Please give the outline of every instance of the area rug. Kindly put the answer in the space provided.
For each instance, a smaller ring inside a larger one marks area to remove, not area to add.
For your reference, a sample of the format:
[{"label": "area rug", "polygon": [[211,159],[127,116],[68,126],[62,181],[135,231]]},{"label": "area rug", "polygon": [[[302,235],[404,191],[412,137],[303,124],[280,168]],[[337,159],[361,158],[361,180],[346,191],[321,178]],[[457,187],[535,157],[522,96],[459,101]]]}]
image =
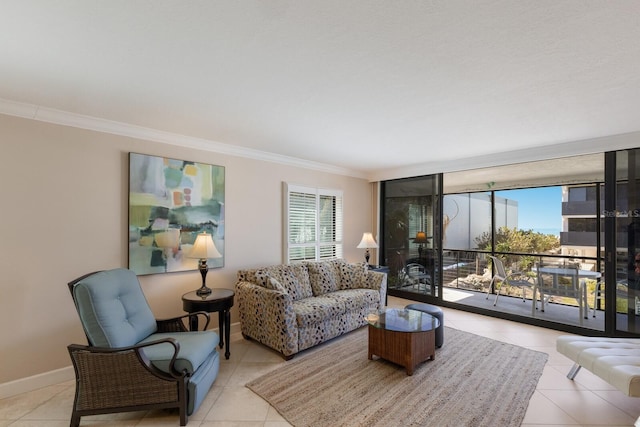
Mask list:
[{"label": "area rug", "polygon": [[368,360],[368,335],[364,327],[322,345],[245,385],[272,405],[288,422],[297,427],[354,426],[430,426],[437,427],[520,426],[547,359],[547,354],[508,344],[451,328],[445,326],[445,343],[441,349],[437,349],[435,359],[418,365],[412,376],[408,376],[404,368],[380,359]]}]

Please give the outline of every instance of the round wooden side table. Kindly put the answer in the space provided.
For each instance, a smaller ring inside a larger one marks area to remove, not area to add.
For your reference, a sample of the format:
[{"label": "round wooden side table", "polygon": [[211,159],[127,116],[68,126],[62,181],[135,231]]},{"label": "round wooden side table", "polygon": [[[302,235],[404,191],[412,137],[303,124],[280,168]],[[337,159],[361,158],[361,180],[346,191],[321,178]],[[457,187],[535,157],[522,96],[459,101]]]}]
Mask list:
[{"label": "round wooden side table", "polygon": [[[220,341],[219,345],[222,350],[226,343],[225,358],[229,360],[230,352],[229,348],[230,340],[230,309],[234,303],[234,297],[235,293],[231,290],[225,289],[213,289],[209,295],[201,296],[197,295],[195,291],[187,293],[182,296],[183,306],[184,311],[191,313],[199,311],[205,311],[211,313],[218,312],[219,320],[219,329]],[[198,316],[190,316],[190,330],[198,330]]]}]

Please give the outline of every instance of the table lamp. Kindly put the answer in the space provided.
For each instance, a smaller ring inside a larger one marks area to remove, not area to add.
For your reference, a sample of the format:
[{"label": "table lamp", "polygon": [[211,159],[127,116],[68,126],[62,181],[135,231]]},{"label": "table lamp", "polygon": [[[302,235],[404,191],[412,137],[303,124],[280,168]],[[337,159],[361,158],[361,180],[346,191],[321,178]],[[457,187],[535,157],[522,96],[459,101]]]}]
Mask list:
[{"label": "table lamp", "polygon": [[199,259],[199,268],[202,278],[202,287],[195,292],[199,296],[207,296],[213,291],[206,286],[206,276],[208,271],[207,260],[210,258],[221,258],[222,256],[216,248],[211,235],[205,232],[203,232],[198,234],[191,251],[188,256],[190,258],[195,258]]},{"label": "table lamp", "polygon": [[418,231],[415,238],[414,239],[414,243],[418,243],[419,244],[418,249],[419,259],[423,258],[422,257],[423,248],[423,244],[425,244],[429,242],[430,237],[427,237],[425,232],[423,231]]},{"label": "table lamp", "polygon": [[361,242],[357,246],[357,248],[366,248],[365,255],[365,259],[367,266],[369,263],[370,255],[369,248],[379,248],[371,233],[367,232],[363,233]]}]

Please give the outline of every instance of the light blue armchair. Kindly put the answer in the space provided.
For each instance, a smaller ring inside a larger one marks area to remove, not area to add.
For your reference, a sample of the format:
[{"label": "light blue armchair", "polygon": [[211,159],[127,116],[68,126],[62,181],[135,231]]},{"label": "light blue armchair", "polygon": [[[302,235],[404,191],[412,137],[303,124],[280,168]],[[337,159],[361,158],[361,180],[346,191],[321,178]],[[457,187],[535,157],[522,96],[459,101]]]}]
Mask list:
[{"label": "light blue armchair", "polygon": [[131,271],[123,268],[86,274],[68,284],[89,344],[88,346],[73,344],[68,346],[76,376],[76,390],[70,426],[79,426],[81,416],[97,414],[143,410],[155,408],[178,408],[181,426],[187,425],[189,415],[198,409],[218,374],[220,359],[216,348],[219,343],[219,337],[215,332],[206,330],[209,318],[208,313],[202,312],[191,315],[205,316],[207,320],[204,331],[188,331],[183,320],[189,315],[167,320],[156,320],[145,298],[136,275]]}]

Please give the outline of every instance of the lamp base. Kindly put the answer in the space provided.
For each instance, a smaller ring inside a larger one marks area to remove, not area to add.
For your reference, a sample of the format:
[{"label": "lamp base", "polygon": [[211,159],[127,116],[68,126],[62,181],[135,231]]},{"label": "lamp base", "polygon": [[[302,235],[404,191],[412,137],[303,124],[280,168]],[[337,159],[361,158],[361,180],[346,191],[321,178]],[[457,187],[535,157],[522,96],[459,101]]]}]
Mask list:
[{"label": "lamp base", "polygon": [[196,291],[196,294],[201,297],[210,295],[212,292],[213,291],[209,288],[205,286],[203,286]]},{"label": "lamp base", "polygon": [[206,276],[208,271],[207,260],[202,258],[199,262],[199,270],[201,274],[202,278],[202,286],[196,292],[197,295],[203,297],[207,296],[212,293],[212,290],[206,286]]}]

